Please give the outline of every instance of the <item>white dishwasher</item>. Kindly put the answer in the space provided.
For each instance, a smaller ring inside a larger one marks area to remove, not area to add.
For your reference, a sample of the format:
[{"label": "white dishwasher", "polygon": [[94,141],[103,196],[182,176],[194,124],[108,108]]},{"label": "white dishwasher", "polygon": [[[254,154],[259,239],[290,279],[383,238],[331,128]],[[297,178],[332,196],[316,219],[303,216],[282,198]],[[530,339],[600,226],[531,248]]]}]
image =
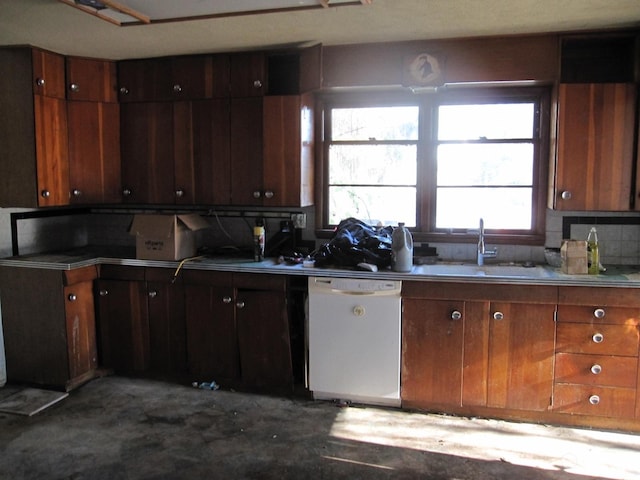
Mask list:
[{"label": "white dishwasher", "polygon": [[401,282],[382,280],[309,277],[308,316],[308,384],[314,398],[387,406],[400,406],[401,298]]}]

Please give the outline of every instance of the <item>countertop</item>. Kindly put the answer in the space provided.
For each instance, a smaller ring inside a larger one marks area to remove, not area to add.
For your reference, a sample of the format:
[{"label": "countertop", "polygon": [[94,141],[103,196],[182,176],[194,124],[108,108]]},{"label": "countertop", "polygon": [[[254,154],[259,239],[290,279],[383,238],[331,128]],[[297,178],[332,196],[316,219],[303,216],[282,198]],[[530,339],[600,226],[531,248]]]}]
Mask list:
[{"label": "countertop", "polygon": [[0,259],[0,266],[6,266],[60,270],[69,270],[99,264],[220,271],[284,275],[399,280],[500,283],[536,285],[562,285],[636,288],[640,287],[640,266],[608,266],[605,273],[598,275],[569,275],[562,273],[560,269],[543,264],[531,266],[514,263],[488,264],[482,267],[471,263],[459,262],[439,262],[434,265],[414,265],[411,272],[402,273],[389,270],[374,272],[345,268],[328,268],[306,267],[300,264],[291,265],[285,262],[279,262],[277,258],[268,258],[260,262],[245,258],[209,256],[198,257],[180,262],[135,259],[134,249],[126,248],[85,247],[62,252],[34,254]]}]

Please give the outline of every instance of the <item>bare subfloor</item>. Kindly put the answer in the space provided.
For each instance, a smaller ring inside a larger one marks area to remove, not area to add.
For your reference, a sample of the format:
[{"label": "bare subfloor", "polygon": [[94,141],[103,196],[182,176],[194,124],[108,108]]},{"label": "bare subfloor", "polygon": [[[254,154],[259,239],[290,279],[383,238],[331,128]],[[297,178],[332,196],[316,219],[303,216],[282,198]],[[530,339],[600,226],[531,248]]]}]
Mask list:
[{"label": "bare subfloor", "polygon": [[68,398],[31,417],[0,413],[0,479],[304,479],[436,479],[441,480],[526,479],[640,479],[640,436],[605,432],[405,412],[393,409],[366,407],[339,408],[328,402],[281,398],[224,391],[207,391],[163,382],[109,377],[95,380],[70,394]]}]

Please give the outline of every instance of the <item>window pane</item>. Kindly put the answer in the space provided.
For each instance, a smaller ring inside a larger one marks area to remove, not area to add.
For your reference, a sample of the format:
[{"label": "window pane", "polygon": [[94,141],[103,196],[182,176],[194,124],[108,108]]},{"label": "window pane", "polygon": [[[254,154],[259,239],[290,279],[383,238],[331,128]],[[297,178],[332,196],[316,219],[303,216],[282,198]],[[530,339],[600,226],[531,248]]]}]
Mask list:
[{"label": "window pane", "polygon": [[331,145],[329,153],[330,162],[329,173],[329,184],[334,185],[339,184],[396,185],[415,185],[417,176],[417,158],[416,145]]},{"label": "window pane", "polygon": [[534,130],[534,103],[517,103],[515,104],[448,105],[440,106],[438,110],[438,140],[474,140],[482,138],[493,139],[526,138],[532,138]]},{"label": "window pane", "polygon": [[418,127],[419,107],[412,106],[410,107],[351,108],[337,108],[332,110],[332,141],[338,141],[398,140],[418,140]]},{"label": "window pane", "polygon": [[437,157],[437,182],[439,186],[506,185],[532,185],[533,167],[533,144],[446,144],[438,146]]},{"label": "window pane", "polygon": [[532,229],[532,188],[437,188],[437,198],[436,227],[440,229],[477,229],[480,217],[485,220],[485,228],[492,229],[527,230]]},{"label": "window pane", "polygon": [[416,223],[416,189],[411,187],[356,187],[337,186],[329,188],[330,203],[329,220],[330,225],[337,225],[343,218],[354,217],[371,224],[394,225],[402,221],[409,227],[414,227]]}]

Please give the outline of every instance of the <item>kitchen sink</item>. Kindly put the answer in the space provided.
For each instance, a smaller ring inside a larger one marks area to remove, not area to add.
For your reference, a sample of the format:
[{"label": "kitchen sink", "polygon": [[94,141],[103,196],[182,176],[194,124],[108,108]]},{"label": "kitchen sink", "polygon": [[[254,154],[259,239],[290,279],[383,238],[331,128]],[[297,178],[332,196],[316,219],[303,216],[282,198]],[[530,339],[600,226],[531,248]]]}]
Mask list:
[{"label": "kitchen sink", "polygon": [[469,263],[440,263],[432,265],[426,265],[414,266],[413,272],[417,274],[429,275],[452,276],[485,277],[528,278],[547,278],[553,276],[552,272],[542,266],[529,266],[513,264],[490,264],[482,266]]}]

